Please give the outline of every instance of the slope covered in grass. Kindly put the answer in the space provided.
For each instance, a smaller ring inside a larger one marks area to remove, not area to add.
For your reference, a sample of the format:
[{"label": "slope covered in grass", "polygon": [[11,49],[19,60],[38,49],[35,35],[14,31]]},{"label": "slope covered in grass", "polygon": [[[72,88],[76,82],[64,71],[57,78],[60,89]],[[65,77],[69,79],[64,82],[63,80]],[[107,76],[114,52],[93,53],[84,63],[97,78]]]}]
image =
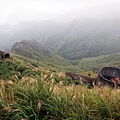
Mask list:
[{"label": "slope covered in grass", "polygon": [[69,64],[69,62],[65,59],[58,55],[48,50],[44,47],[38,42],[34,40],[23,40],[23,41],[15,43],[12,47],[11,52],[16,54],[24,56],[24,57],[40,61],[49,62],[56,64],[63,65]]},{"label": "slope covered in grass", "polygon": [[[98,120],[109,119],[120,120],[120,89],[112,89],[108,87],[100,88],[95,87],[94,89],[88,89],[88,86],[84,86],[84,84],[80,82],[76,87],[73,80],[72,82],[71,79],[65,76],[59,72],[64,72],[67,70],[71,71],[82,72],[83,76],[88,74],[84,72],[90,70],[91,72],[93,68],[110,65],[119,65],[119,54],[115,54],[106,56],[102,56],[95,58],[87,59],[87,58],[76,61],[71,61],[71,65],[64,66],[48,62],[31,59],[19,55],[11,54],[12,58],[8,59],[0,60],[0,100],[0,120],[65,120]],[[82,66],[82,70],[78,70]],[[93,77],[96,78],[96,73]]]},{"label": "slope covered in grass", "polygon": [[118,67],[119,69],[120,65],[120,53],[115,53],[117,54],[104,55],[97,57],[85,58],[81,58],[83,59],[77,60],[71,61],[71,62],[75,67],[79,69],[79,71],[85,71],[94,70],[98,70],[103,67],[107,66]]}]

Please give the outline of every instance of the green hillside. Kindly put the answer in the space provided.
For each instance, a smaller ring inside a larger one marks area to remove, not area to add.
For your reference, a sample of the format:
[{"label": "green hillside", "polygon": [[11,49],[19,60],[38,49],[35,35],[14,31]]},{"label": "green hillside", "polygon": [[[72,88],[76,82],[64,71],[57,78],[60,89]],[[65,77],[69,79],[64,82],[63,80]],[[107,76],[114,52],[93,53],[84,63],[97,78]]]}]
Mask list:
[{"label": "green hillside", "polygon": [[[29,60],[27,61],[31,61],[32,60],[35,65],[36,63],[39,67],[39,65],[45,68],[45,67],[51,69],[51,68],[58,71],[63,70],[61,71],[66,71],[79,72],[77,73],[82,72],[98,70],[102,67],[107,66],[112,66],[119,67],[120,65],[120,53],[106,55],[98,56],[99,57],[84,58],[76,60],[69,60],[65,59],[58,55],[48,50],[39,43],[34,40],[29,40],[31,41],[25,40],[18,43],[15,43],[12,48],[12,52],[18,55],[19,55],[24,56],[22,59],[26,59],[24,57],[28,58]],[[22,58],[20,56],[17,58]]]},{"label": "green hillside", "polygon": [[[79,69],[82,65],[83,68],[82,71],[92,70],[94,66],[97,67],[107,65],[119,65],[120,54],[115,54],[107,56],[101,56],[97,58],[82,59],[77,61],[71,61],[71,65],[65,66],[56,65],[52,66],[48,65],[46,61],[39,61],[22,56],[13,54],[11,54],[11,58],[9,59],[0,60],[0,116],[0,120],[101,120],[105,119],[112,120],[112,119],[116,120],[120,119],[120,89],[112,89],[108,87],[100,88],[95,87],[94,89],[88,89],[88,86],[81,83],[75,86],[74,81],[71,81],[71,79],[61,74],[60,73],[66,70],[71,70],[72,72],[78,69],[77,73],[80,72]],[[53,71],[57,69],[59,71]],[[93,77],[96,78],[96,76]],[[86,73],[81,73],[84,74]]]},{"label": "green hillside", "polygon": [[84,70],[98,69],[102,67],[109,66],[120,67],[120,53],[115,53],[117,54],[104,55],[97,57],[87,58],[83,58],[80,60],[73,61],[76,63],[76,66]]},{"label": "green hillside", "polygon": [[11,52],[16,54],[24,56],[24,57],[40,61],[48,62],[52,64],[65,65],[65,66],[70,64],[67,60],[56,54],[48,50],[44,47],[38,42],[34,40],[23,40],[23,41],[15,43],[12,47]]}]

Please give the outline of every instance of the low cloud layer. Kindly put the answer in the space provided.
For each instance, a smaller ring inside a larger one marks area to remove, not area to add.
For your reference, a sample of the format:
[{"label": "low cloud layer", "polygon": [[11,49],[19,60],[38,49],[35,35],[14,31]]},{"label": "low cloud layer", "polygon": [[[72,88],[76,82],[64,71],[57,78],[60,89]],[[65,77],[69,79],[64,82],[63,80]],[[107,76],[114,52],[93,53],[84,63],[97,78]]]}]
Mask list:
[{"label": "low cloud layer", "polygon": [[[41,13],[46,13],[51,15],[51,13],[55,15],[57,14],[57,16],[55,17],[61,16],[65,16],[69,13],[72,14],[67,16],[70,16],[73,14],[77,14],[73,16],[73,17],[79,15],[77,16],[81,16],[81,18],[101,18],[116,19],[120,19],[120,9],[119,4],[120,6],[120,1],[118,0],[82,0],[11,0],[13,1],[7,0],[3,0],[5,1],[1,1],[0,8],[0,24],[8,22],[8,18],[15,13],[15,11],[19,9],[19,10],[23,11],[23,10],[25,11],[29,9],[30,10],[32,10],[38,13],[43,12]],[[22,14],[24,18],[25,15],[24,15],[23,12],[19,13],[18,12],[18,17],[19,15],[20,14]],[[53,18],[55,18],[54,16]],[[14,17],[13,19],[15,19]],[[18,21],[20,21],[19,19]],[[76,13],[75,12],[76,10]],[[22,17],[21,15],[20,16]],[[49,20],[49,17],[48,18]]]}]

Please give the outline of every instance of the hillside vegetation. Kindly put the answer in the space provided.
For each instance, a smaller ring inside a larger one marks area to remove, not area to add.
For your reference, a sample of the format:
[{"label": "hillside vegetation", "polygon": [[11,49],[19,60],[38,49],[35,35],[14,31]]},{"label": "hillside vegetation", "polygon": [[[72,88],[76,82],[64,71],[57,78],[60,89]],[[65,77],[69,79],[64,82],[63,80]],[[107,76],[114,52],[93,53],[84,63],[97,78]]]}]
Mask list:
[{"label": "hillside vegetation", "polygon": [[[92,71],[98,70],[104,66],[114,66],[119,67],[120,63],[120,53],[115,54],[99,56],[100,57],[87,58],[83,58],[79,60],[70,60],[68,61],[58,56],[57,58],[46,49],[33,40],[31,40],[29,44],[25,44],[29,41],[23,41],[14,45],[12,50],[15,54],[11,53],[11,59],[0,59],[0,116],[0,120],[60,120],[94,120],[109,119],[120,120],[120,101],[119,103],[120,98],[119,93],[120,95],[120,90],[115,88],[114,89],[107,87],[99,88],[95,85],[93,89],[89,89],[90,87],[81,81],[74,81],[72,80],[64,74],[67,71],[76,72],[86,76],[90,73],[92,78],[97,79],[97,73]],[[36,43],[36,47],[32,46],[32,45]],[[44,60],[40,59],[43,55]],[[53,58],[56,62],[52,61]],[[21,53],[18,55],[16,54]],[[61,62],[59,61],[64,60]]]},{"label": "hillside vegetation", "polygon": [[[23,40],[25,41],[18,42],[14,44],[11,50],[13,54],[14,53],[22,56],[17,58],[21,58],[23,56],[29,59],[28,61],[32,61],[31,60],[35,62],[35,64],[37,64],[43,67],[49,68],[49,69],[53,68],[56,71],[68,71],[80,73],[81,72],[101,70],[99,69],[106,66],[119,67],[120,67],[120,53],[106,55],[102,55],[98,57],[84,58],[77,60],[69,60],[65,59],[58,55],[48,50],[44,47],[38,42],[34,40]],[[23,59],[25,59],[24,57]]]},{"label": "hillside vegetation", "polygon": [[47,62],[55,64],[64,65],[68,65],[70,64],[67,60],[56,54],[51,51],[48,50],[44,47],[38,42],[34,40],[23,40],[23,41],[15,43],[12,47],[11,52],[19,55],[26,56],[24,57],[28,58],[41,61]]},{"label": "hillside vegetation", "polygon": [[[0,120],[56,120],[94,120],[109,119],[120,120],[120,101],[119,103],[120,98],[119,93],[120,95],[120,89],[112,89],[108,87],[100,88],[95,87],[94,89],[88,89],[87,84],[86,86],[81,82],[76,86],[72,80],[64,75],[63,73],[52,71],[52,67],[51,69],[42,68],[40,61],[38,61],[37,65],[35,60],[30,59],[17,55],[12,55],[11,59],[0,60],[1,64],[0,65],[0,78],[1,76],[0,85]],[[96,78],[96,73],[92,77]],[[86,74],[85,72],[81,74]]]},{"label": "hillside vegetation", "polygon": [[74,65],[78,68],[79,68],[79,70],[83,71],[94,70],[98,70],[103,67],[108,66],[120,68],[120,53],[116,53],[116,54],[103,55],[96,57],[87,58],[83,58],[79,60],[73,60],[72,63]]},{"label": "hillside vegetation", "polygon": [[101,55],[105,55],[119,52],[120,51],[119,47],[120,43],[119,38],[120,40],[120,36],[118,31],[120,31],[119,27],[118,26],[120,25],[120,21],[118,20],[113,20],[87,19],[82,20],[78,19],[80,20],[75,20],[68,24],[66,28],[62,31],[51,36],[45,41],[44,45],[51,50],[59,54],[68,59],[78,59],[87,57],[93,57]]}]

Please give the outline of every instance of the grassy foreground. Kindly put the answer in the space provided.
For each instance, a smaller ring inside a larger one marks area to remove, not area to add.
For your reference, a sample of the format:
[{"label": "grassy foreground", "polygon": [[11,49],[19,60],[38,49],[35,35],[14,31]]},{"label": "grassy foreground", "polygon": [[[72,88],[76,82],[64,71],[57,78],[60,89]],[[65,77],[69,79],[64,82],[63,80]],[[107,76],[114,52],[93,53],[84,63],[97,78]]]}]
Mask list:
[{"label": "grassy foreground", "polygon": [[[4,60],[0,60],[0,120],[120,120],[120,89],[112,89],[108,87],[100,88],[95,87],[94,89],[88,89],[88,86],[85,86],[81,83],[75,86],[73,82],[62,73],[60,73],[60,68],[64,69],[60,66],[55,65],[49,63],[49,65],[41,62],[27,59],[21,56],[13,56],[13,58],[9,60],[8,59]],[[82,74],[84,75],[88,75],[88,73],[91,73],[91,77],[96,78],[98,74],[94,74],[90,71]],[[73,71],[73,65],[70,69]],[[50,69],[44,69],[48,67]]]},{"label": "grassy foreground", "polygon": [[13,81],[0,81],[0,120],[119,120],[120,118],[120,90],[118,89],[112,89],[108,87],[100,88],[88,89],[86,86],[80,85],[75,86],[74,84],[70,84],[67,82],[61,83],[63,82],[55,82],[55,81],[60,79],[59,77],[52,74],[51,74],[46,80],[44,75],[41,71],[41,74],[36,78],[29,77],[25,77],[20,80],[12,82]]}]

